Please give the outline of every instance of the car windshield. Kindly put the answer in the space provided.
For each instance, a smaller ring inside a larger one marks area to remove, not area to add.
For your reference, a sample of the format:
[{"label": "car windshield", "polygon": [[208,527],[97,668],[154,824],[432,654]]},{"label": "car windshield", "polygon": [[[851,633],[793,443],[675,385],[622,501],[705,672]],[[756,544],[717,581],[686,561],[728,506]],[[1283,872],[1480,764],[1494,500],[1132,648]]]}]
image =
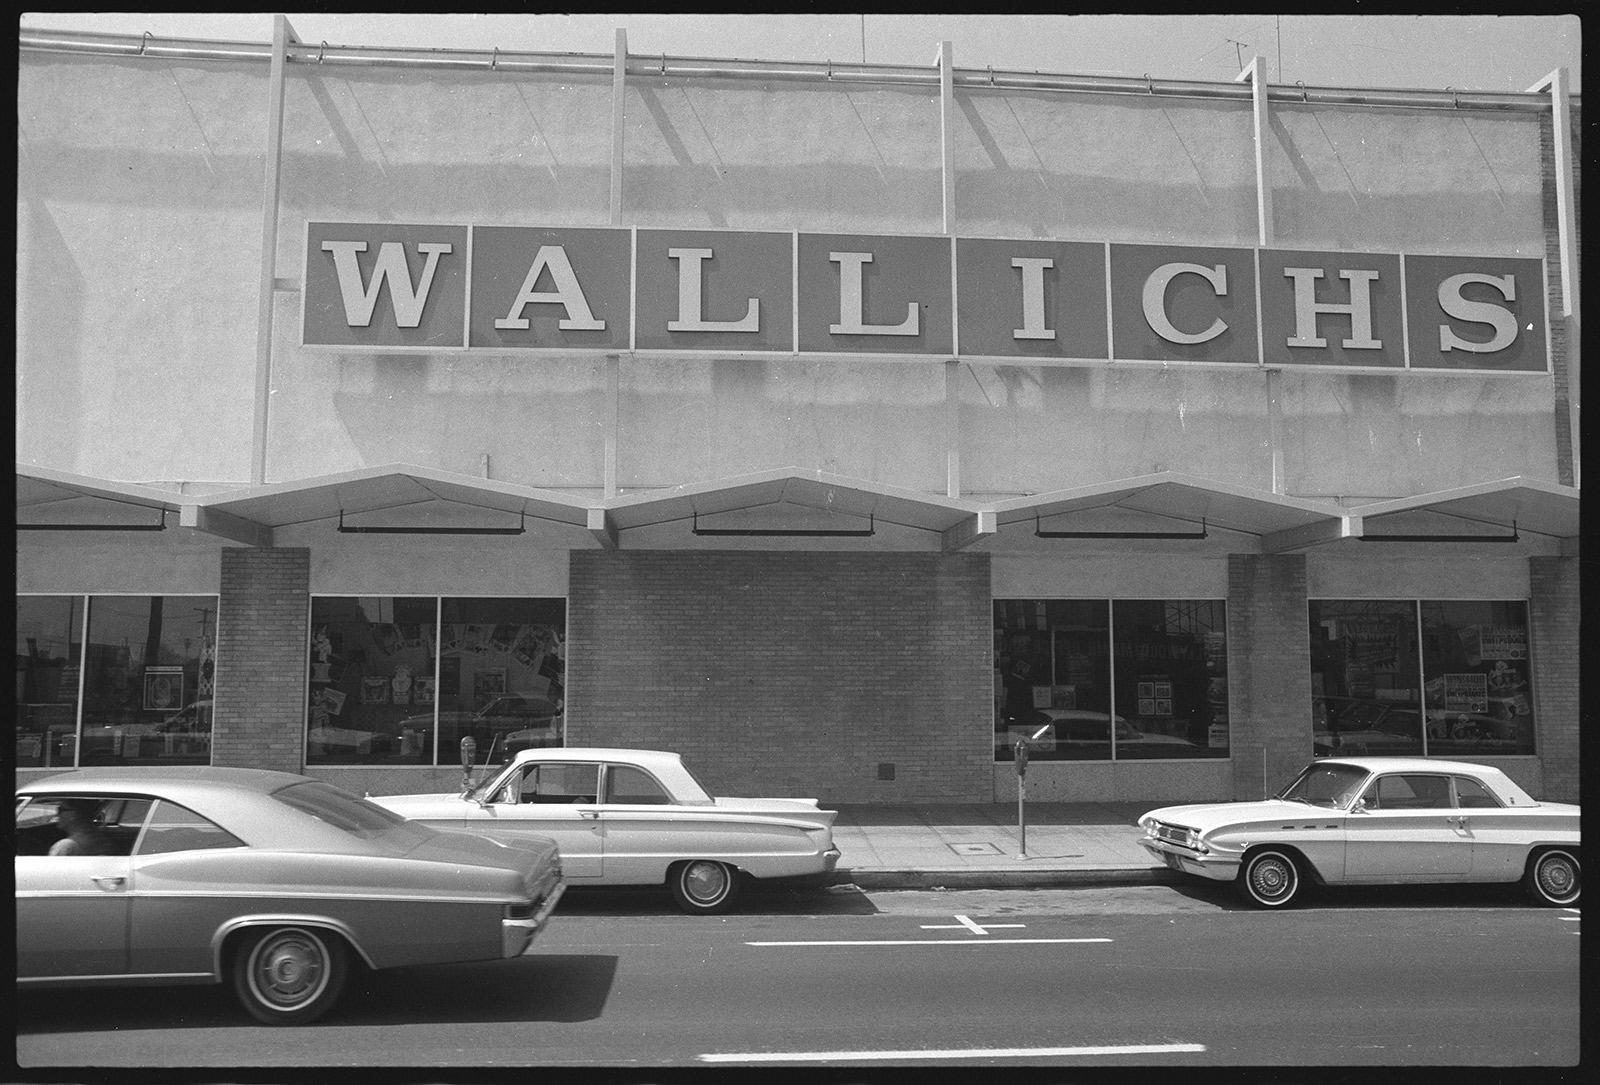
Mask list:
[{"label": "car windshield", "polygon": [[428,834],[416,832],[419,827],[383,807],[359,798],[332,785],[318,780],[291,784],[272,793],[274,799],[355,837],[393,847],[396,851],[404,851],[415,845],[420,837]]},{"label": "car windshield", "polygon": [[1277,794],[1276,798],[1338,809],[1346,809],[1370,773],[1366,770],[1353,765],[1341,764],[1314,763],[1306,768],[1295,780]]}]

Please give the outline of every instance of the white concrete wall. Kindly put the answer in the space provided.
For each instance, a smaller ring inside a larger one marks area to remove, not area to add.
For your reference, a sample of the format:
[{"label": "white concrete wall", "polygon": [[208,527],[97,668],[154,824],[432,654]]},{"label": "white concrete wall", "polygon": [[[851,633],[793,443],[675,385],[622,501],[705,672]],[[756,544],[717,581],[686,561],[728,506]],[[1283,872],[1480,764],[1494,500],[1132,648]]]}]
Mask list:
[{"label": "white concrete wall", "polygon": [[[76,57],[24,52],[18,78],[18,460],[119,480],[249,480],[267,87],[265,65]],[[292,283],[303,273],[305,220],[601,225],[610,222],[610,78],[291,64],[288,75],[277,277]],[[939,102],[928,87],[633,76],[626,90],[623,225],[935,233],[942,229]],[[1245,101],[962,89],[954,108],[955,233],[1250,246],[1255,242],[1254,147]],[[603,485],[606,363],[595,356],[341,354],[298,347],[299,293],[280,290],[274,312],[268,479],[278,481],[397,461],[474,474],[487,453],[496,479],[592,494]],[[687,483],[791,464],[943,492],[943,365],[938,362],[719,361],[624,358],[618,407],[617,480],[626,490]],[[1273,105],[1268,153],[1278,246],[1536,256],[1543,252],[1537,114]],[[1268,489],[1272,462],[1265,376],[1228,370],[969,366],[958,379],[964,490],[987,494],[1037,492],[1169,468]],[[1282,453],[1291,494],[1398,497],[1507,476],[1556,477],[1552,382],[1548,377],[1390,376],[1292,372],[1282,378]]]}]

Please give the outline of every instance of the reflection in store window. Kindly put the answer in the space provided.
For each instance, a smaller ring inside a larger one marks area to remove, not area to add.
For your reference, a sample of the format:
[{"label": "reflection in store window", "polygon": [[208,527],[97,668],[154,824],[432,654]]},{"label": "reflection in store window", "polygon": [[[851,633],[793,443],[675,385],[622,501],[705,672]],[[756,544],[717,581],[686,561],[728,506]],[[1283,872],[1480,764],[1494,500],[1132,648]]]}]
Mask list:
[{"label": "reflection in store window", "polygon": [[216,596],[23,596],[18,598],[18,698],[16,752],[18,766],[133,764],[204,764],[210,762],[217,603]]},{"label": "reflection in store window", "polygon": [[1535,753],[1526,606],[1524,602],[1351,600],[1313,600],[1309,602],[1314,755],[1318,756],[1371,754],[1457,756]]},{"label": "reflection in store window", "polygon": [[519,749],[563,744],[565,601],[560,599],[435,598],[430,597],[320,597],[312,599],[307,764],[458,764],[461,738],[473,737],[478,761],[502,762]]},{"label": "reflection in store window", "polygon": [[1105,760],[1227,757],[1229,745],[1225,604],[1217,600],[1009,600],[994,601],[995,759],[1012,761],[1017,740],[1030,740],[1030,758],[1044,760]]}]

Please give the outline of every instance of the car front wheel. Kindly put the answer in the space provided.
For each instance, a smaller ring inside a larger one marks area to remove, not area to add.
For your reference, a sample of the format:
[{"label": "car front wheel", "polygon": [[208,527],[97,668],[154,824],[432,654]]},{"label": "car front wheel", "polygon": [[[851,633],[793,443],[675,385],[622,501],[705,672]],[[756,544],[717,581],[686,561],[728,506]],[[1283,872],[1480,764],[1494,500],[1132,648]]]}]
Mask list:
[{"label": "car front wheel", "polygon": [[1564,849],[1556,848],[1539,852],[1530,862],[1526,875],[1526,885],[1533,899],[1539,904],[1556,907],[1576,904],[1580,898],[1581,880],[1581,866],[1577,853]]},{"label": "car front wheel", "polygon": [[1253,852],[1247,856],[1239,876],[1239,890],[1245,900],[1255,906],[1265,908],[1285,907],[1299,894],[1301,875],[1295,858],[1286,851],[1269,848]]},{"label": "car front wheel", "polygon": [[237,949],[233,971],[234,990],[247,1011],[259,1021],[277,1025],[305,1024],[323,1014],[338,997],[346,978],[345,949],[337,937],[308,927],[283,927],[249,932]]},{"label": "car front wheel", "polygon": [[699,859],[680,863],[674,866],[669,874],[669,883],[673,896],[682,911],[692,914],[718,914],[729,910],[738,894],[738,872],[734,867],[718,861]]}]

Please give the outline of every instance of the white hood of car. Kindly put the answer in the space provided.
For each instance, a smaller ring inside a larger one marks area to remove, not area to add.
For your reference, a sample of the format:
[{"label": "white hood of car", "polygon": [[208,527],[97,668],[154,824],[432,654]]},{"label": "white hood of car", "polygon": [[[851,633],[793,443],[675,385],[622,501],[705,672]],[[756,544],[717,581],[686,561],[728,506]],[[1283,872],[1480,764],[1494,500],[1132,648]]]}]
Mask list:
[{"label": "white hood of car", "polygon": [[444,793],[373,796],[369,800],[409,820],[465,819],[470,805],[459,793],[448,792]]},{"label": "white hood of car", "polygon": [[1305,803],[1267,799],[1230,803],[1214,803],[1172,806],[1149,811],[1140,819],[1151,818],[1171,824],[1192,828],[1203,832],[1230,825],[1264,821],[1285,823],[1321,818],[1341,813],[1325,807],[1312,806]]}]

